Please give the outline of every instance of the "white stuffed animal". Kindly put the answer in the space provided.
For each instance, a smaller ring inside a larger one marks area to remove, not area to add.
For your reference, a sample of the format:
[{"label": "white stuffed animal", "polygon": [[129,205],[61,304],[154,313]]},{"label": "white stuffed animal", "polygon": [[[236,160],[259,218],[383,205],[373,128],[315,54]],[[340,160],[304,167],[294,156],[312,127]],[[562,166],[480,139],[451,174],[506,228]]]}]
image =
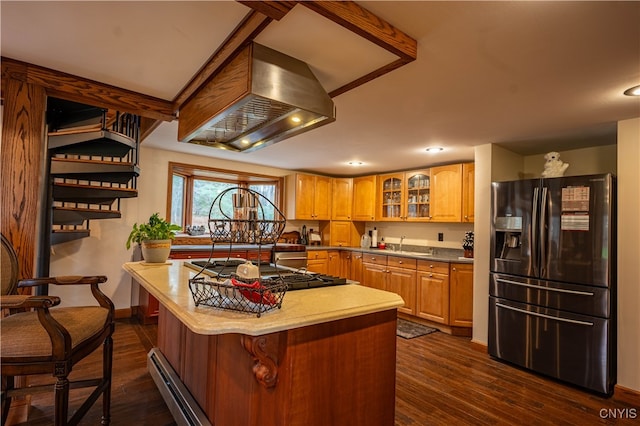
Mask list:
[{"label": "white stuffed animal", "polygon": [[544,170],[542,174],[543,177],[559,177],[563,175],[569,165],[568,163],[564,163],[559,159],[561,155],[557,152],[548,152],[544,157],[546,161],[544,166]]}]

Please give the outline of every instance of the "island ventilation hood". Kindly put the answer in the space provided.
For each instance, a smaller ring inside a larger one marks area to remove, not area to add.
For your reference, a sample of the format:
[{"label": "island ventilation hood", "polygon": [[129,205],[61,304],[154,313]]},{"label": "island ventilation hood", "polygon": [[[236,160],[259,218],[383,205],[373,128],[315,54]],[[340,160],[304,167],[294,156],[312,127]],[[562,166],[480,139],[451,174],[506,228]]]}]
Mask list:
[{"label": "island ventilation hood", "polygon": [[326,124],[335,121],[335,108],[333,102],[306,63],[256,43],[252,43],[242,50],[207,83],[179,110],[178,131],[178,141],[241,152],[253,151]]}]

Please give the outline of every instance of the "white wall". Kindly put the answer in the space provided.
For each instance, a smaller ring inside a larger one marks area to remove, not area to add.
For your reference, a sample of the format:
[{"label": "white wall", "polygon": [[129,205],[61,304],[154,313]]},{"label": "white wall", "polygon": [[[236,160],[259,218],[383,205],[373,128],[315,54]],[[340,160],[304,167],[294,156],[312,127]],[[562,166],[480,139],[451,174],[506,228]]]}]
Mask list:
[{"label": "white wall", "polygon": [[618,122],[618,129],[618,244],[618,353],[617,364],[619,385],[640,391],[640,257],[638,247],[640,239],[640,118]]},{"label": "white wall", "polygon": [[[127,309],[131,307],[132,298],[137,301],[136,294],[132,295],[131,279],[122,269],[122,264],[131,260],[133,250],[127,251],[124,245],[134,223],[145,222],[153,212],[159,212],[163,218],[166,214],[166,209],[168,182],[168,162],[176,162],[276,176],[283,176],[292,172],[285,170],[236,162],[226,161],[144,147],[143,143],[140,152],[141,175],[138,180],[139,198],[121,200],[122,219],[95,220],[90,222],[91,237],[56,245],[52,249],[50,275],[107,275],[108,281],[101,288],[112,299],[117,309]],[[49,294],[61,296],[64,305],[77,305],[92,303],[93,299],[89,292],[80,291],[76,288],[51,286]]]},{"label": "white wall", "polygon": [[[560,159],[569,165],[564,175],[567,176],[575,176],[604,173],[615,173],[617,161],[617,145],[609,145],[587,148],[565,151],[560,152]],[[545,165],[544,154],[528,156],[524,158],[524,173],[527,178],[533,178],[540,177]]]}]

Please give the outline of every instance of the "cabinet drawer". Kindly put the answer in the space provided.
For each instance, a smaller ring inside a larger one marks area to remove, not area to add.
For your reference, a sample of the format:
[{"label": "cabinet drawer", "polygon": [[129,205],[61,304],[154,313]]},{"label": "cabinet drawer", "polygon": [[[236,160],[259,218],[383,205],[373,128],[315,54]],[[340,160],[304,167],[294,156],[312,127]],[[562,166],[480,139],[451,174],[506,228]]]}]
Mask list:
[{"label": "cabinet drawer", "polygon": [[417,259],[413,259],[404,257],[394,256],[388,256],[387,265],[397,267],[409,269],[416,269],[417,263]]},{"label": "cabinet drawer", "polygon": [[385,255],[381,255],[368,253],[364,253],[363,256],[363,262],[365,263],[369,263],[381,265],[387,265],[387,256]]},{"label": "cabinet drawer", "polygon": [[417,268],[419,271],[437,273],[447,275],[449,275],[449,262],[441,262],[425,260],[417,260]]},{"label": "cabinet drawer", "polygon": [[324,260],[328,259],[328,251],[324,250],[310,250],[307,252],[307,256],[308,260]]}]

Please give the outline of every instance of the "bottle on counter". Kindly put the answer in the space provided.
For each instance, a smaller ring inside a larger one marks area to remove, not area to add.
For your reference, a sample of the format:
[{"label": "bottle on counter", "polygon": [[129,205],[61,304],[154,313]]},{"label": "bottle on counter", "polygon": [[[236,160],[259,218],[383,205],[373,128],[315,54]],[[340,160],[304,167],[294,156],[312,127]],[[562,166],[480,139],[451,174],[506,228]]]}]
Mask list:
[{"label": "bottle on counter", "polygon": [[377,247],[380,249],[386,249],[386,243],[384,242],[384,238],[381,238],[379,243]]}]

